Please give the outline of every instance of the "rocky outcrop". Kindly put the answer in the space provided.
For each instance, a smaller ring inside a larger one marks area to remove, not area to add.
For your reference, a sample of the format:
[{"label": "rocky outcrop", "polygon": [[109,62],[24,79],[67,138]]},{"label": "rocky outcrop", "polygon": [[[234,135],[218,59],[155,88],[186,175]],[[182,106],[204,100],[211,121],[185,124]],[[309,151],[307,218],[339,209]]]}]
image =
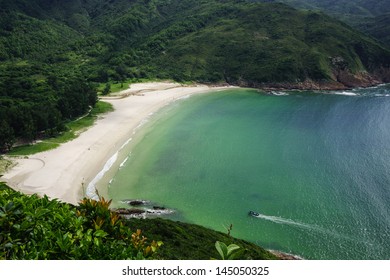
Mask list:
[{"label": "rocky outcrop", "polygon": [[242,87],[257,88],[270,91],[275,90],[343,90],[361,87],[370,87],[385,83],[390,83],[390,69],[387,63],[383,62],[382,66],[378,66],[372,70],[353,71],[347,61],[342,56],[336,56],[334,57],[329,57],[328,64],[329,67],[328,78],[320,80],[316,80],[308,78],[302,81],[297,80],[296,82],[262,82],[246,80],[245,77],[235,80],[225,78],[225,82],[221,83],[221,85],[230,85]]},{"label": "rocky outcrop", "polygon": [[370,87],[385,83],[390,83],[390,68],[380,68],[375,73],[371,74],[367,72],[359,72],[355,74],[352,73],[348,70],[339,70],[334,72],[331,80],[322,80],[316,81],[311,79],[307,79],[303,81],[291,82],[266,83],[262,83],[240,80],[242,81],[233,82],[229,85],[252,88],[256,88],[268,91],[277,90],[343,90],[361,87]]},{"label": "rocky outcrop", "polygon": [[174,213],[174,210],[170,209],[160,206],[156,205],[152,205],[151,201],[136,199],[130,199],[128,200],[123,200],[122,202],[127,204],[131,207],[129,208],[123,208],[113,209],[113,211],[127,218],[143,218],[164,215],[168,215]]}]

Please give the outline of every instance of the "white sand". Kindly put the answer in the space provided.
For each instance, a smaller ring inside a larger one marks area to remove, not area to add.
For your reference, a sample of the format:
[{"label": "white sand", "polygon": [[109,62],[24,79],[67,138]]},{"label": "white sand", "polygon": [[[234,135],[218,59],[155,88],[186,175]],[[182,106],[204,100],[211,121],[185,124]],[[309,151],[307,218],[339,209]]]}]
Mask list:
[{"label": "white sand", "polygon": [[120,99],[108,99],[104,100],[114,105],[115,111],[105,115],[96,122],[94,126],[84,132],[73,141],[63,144],[57,149],[33,155],[27,159],[18,160],[17,165],[6,173],[2,178],[9,186],[26,194],[36,193],[40,195],[45,194],[51,198],[55,198],[68,203],[77,204],[85,195],[85,188],[103,168],[108,160],[113,157],[132,135],[137,126],[152,113],[179,98],[197,93],[201,93],[223,89],[201,85],[191,86],[182,86],[172,83],[146,83],[133,85],[130,89],[121,93],[128,97]]}]

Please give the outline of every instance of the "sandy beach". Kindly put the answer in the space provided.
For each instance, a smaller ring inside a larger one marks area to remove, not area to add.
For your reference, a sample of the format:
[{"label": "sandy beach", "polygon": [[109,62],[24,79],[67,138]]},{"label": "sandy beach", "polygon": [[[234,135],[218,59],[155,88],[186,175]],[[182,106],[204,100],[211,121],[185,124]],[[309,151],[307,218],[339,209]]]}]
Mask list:
[{"label": "sandy beach", "polygon": [[27,194],[47,195],[51,198],[55,198],[68,203],[76,204],[85,196],[87,187],[97,180],[96,176],[108,165],[106,164],[129,139],[137,127],[151,114],[172,102],[189,95],[227,89],[223,87],[211,87],[203,85],[183,86],[179,84],[166,82],[134,84],[128,89],[112,97],[105,98],[104,101],[111,103],[114,107],[114,111],[99,118],[93,126],[72,141],[63,144],[56,149],[36,154],[24,159],[18,159],[16,166],[9,170],[2,178],[10,187]]}]

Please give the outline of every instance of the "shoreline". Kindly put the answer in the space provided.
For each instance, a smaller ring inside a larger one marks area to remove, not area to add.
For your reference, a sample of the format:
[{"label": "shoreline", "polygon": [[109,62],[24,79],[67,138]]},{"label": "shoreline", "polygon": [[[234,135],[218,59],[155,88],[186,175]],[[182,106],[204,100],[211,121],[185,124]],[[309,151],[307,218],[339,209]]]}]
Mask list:
[{"label": "shoreline", "polygon": [[29,157],[15,160],[17,164],[6,172],[2,178],[11,188],[26,194],[36,194],[76,205],[87,195],[94,197],[93,191],[102,174],[112,165],[121,149],[125,147],[139,126],[154,113],[175,101],[194,94],[206,93],[233,88],[229,86],[214,87],[205,85],[198,85],[184,86],[176,83],[166,82],[154,82],[150,83],[134,84],[129,88],[121,92],[118,97],[101,98],[102,100],[112,104],[115,111],[106,114],[99,118],[93,126],[81,134],[75,139],[69,142],[62,144],[56,149],[36,154]]},{"label": "shoreline", "polygon": [[[227,84],[213,85],[202,84],[184,85],[173,82],[149,82],[132,84],[129,88],[100,99],[113,105],[114,111],[99,117],[95,124],[73,140],[62,144],[56,149],[35,154],[29,157],[13,160],[13,166],[4,173],[2,180],[15,190],[28,194],[46,195],[51,198],[56,198],[61,201],[73,204],[78,204],[84,196],[97,199],[96,189],[101,189],[103,194],[107,192],[96,185],[113,166],[117,167],[115,163],[120,152],[128,144],[136,131],[153,114],[171,103],[194,94],[205,93],[242,87]],[[288,92],[292,89],[277,89]],[[387,84],[379,84],[374,87],[382,86]],[[259,90],[268,91],[265,89],[256,88]]]}]

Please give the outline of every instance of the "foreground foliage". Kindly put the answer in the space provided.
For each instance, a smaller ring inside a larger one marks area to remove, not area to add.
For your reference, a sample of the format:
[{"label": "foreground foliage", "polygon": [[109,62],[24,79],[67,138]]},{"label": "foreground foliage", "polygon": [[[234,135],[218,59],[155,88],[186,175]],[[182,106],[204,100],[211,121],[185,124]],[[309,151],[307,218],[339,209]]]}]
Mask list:
[{"label": "foreground foliage", "polygon": [[[78,207],[58,202],[57,200],[50,200],[46,197],[40,198],[35,195],[27,196],[15,191],[0,182],[0,259],[75,259],[79,260],[90,259],[94,260],[103,259],[137,259],[202,260],[219,259],[223,258],[215,246],[217,239],[219,244],[237,244],[232,246],[227,258],[253,259],[278,259],[275,255],[251,243],[233,238],[229,235],[218,232],[196,225],[159,219],[142,220],[136,219],[124,220],[108,209],[110,202],[103,199],[99,201],[84,199]],[[155,241],[149,242],[153,240],[164,240],[164,244]],[[142,228],[143,232],[137,228]],[[138,229],[134,231],[130,229]]]},{"label": "foreground foliage", "polygon": [[157,219],[131,219],[127,222],[131,228],[142,228],[145,235],[154,240],[164,240],[164,245],[157,251],[156,258],[172,260],[199,260],[222,259],[222,257],[216,249],[216,242],[227,244],[235,244],[234,248],[241,248],[233,251],[237,254],[231,253],[232,257],[243,260],[269,260],[278,259],[277,257],[266,250],[250,242],[232,237],[231,235],[215,231],[198,225],[156,218]]},{"label": "foreground foliage", "polygon": [[242,249],[237,245],[235,244],[230,244],[229,246],[222,242],[218,241],[215,244],[216,249],[218,252],[222,260],[234,260],[239,259],[239,258],[243,253]]},{"label": "foreground foliage", "polygon": [[133,232],[116,213],[111,212],[109,208],[110,202],[103,199],[96,201],[84,199],[78,208],[55,200],[50,200],[46,197],[40,198],[35,195],[27,196],[12,190],[2,184],[0,188],[0,259],[59,259],[63,260],[70,259],[84,260],[113,259],[146,259],[152,257],[161,243],[157,242],[148,243],[140,230]]}]

